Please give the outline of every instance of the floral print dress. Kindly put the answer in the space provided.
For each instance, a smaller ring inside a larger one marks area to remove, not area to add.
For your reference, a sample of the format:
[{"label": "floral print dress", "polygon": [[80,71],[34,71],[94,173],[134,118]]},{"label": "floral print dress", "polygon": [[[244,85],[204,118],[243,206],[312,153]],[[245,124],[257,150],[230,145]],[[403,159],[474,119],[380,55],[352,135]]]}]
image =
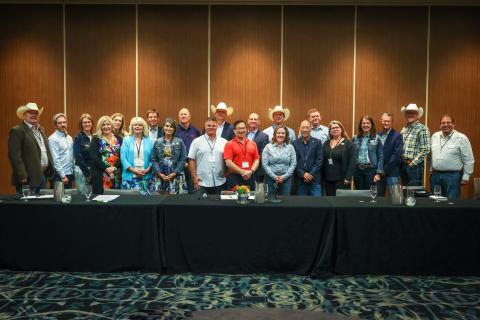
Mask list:
[{"label": "floral print dress", "polygon": [[[156,176],[152,179],[152,184],[151,189],[153,192],[156,191],[162,194],[183,194],[188,193],[188,189],[186,183],[185,176],[183,172],[178,175],[169,182],[163,181],[160,177]],[[163,175],[168,175],[175,171],[173,157],[172,159],[173,152],[172,154],[173,145],[171,141],[164,141],[163,156],[163,160],[160,168]]]},{"label": "floral print dress", "polygon": [[[100,138],[100,143],[99,150],[103,162],[108,166],[115,166],[120,160],[120,149],[121,145],[118,139],[114,138],[113,144],[109,144],[106,140]],[[112,178],[104,172],[103,175],[103,185],[104,189],[120,189],[121,183],[121,170],[116,169]]]}]

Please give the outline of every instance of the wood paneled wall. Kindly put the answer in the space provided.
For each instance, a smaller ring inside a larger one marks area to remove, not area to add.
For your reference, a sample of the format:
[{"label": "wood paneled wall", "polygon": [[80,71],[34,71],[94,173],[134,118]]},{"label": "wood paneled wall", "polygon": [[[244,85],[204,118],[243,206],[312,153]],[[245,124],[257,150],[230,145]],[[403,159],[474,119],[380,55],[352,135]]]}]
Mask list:
[{"label": "wood paneled wall", "polygon": [[222,101],[235,108],[228,121],[233,123],[232,119],[242,119],[246,121],[250,113],[257,112],[265,125],[267,118],[267,110],[280,102],[280,64],[281,36],[280,32],[281,22],[281,6],[225,6],[223,7],[212,7],[211,12],[211,103],[215,105]]},{"label": "wood paneled wall", "polygon": [[[191,110],[193,123],[201,128],[210,106],[222,100],[236,109],[230,120],[245,119],[252,111],[260,114],[263,126],[268,126],[267,109],[281,102],[293,112],[287,124],[296,130],[309,109],[315,107],[321,110],[324,125],[334,119],[344,122],[350,134],[362,114],[370,114],[377,119],[382,110],[395,113],[397,129],[403,125],[399,107],[413,101],[426,108],[425,122],[432,132],[437,131],[440,114],[449,113],[454,116],[457,129],[469,135],[476,157],[480,160],[478,114],[480,98],[480,7],[368,6],[256,6],[78,5],[24,5],[2,4],[0,8],[0,90],[2,118],[0,130],[4,137],[0,142],[0,193],[12,192],[7,151],[8,129],[21,121],[14,116],[17,106],[32,101],[46,108],[40,122],[51,132],[51,118],[54,113],[67,111],[72,135],[76,133],[78,115],[88,111],[96,118],[104,114],[123,112],[128,120],[136,114],[143,116],[146,110],[153,107],[160,111],[162,120],[166,115],[176,117],[179,108],[185,106]],[[472,185],[463,190],[463,195],[472,195]],[[477,164],[475,177],[480,172]]]}]

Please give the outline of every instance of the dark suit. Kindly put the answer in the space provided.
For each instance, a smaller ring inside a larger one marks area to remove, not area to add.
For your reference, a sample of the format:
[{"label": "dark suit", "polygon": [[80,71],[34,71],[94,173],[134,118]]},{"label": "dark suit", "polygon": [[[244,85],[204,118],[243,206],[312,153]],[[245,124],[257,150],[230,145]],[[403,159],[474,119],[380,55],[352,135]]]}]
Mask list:
[{"label": "dark suit", "polygon": [[392,177],[399,177],[401,174],[401,165],[403,153],[403,139],[401,134],[395,130],[391,129],[383,145],[384,169],[384,176],[382,176],[379,185],[378,195],[382,196],[385,194],[385,190],[387,183],[387,178]]},{"label": "dark suit", "polygon": [[[297,162],[295,172],[295,176],[297,183],[297,193],[304,195],[310,194],[311,195],[321,196],[322,192],[321,187],[321,171],[323,163],[323,147],[322,142],[318,139],[310,137],[307,144],[304,144],[302,137],[291,142],[295,149]],[[309,172],[313,177],[313,181],[310,183],[304,183],[304,174]]]},{"label": "dark suit", "polygon": [[21,179],[27,179],[27,183],[33,187],[39,188],[41,186],[43,176],[50,177],[53,175],[53,163],[48,145],[48,140],[42,127],[40,127],[40,132],[45,145],[49,163],[47,168],[43,172],[41,165],[41,149],[32,131],[25,122],[10,129],[8,143],[8,155],[10,163],[12,167],[12,185],[16,186],[18,190],[21,185]]},{"label": "dark suit", "polygon": [[269,143],[269,139],[268,135],[259,130],[258,129],[253,138],[253,141],[256,143],[260,159],[259,166],[255,174],[255,180],[263,182],[265,174],[265,172],[261,163],[261,159],[263,150],[265,146]]}]

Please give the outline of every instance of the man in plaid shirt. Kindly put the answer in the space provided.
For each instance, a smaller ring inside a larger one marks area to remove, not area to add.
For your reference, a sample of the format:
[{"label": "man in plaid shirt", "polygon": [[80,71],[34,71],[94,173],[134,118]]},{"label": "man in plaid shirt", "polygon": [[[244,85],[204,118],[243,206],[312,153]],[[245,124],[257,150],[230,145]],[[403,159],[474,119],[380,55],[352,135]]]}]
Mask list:
[{"label": "man in plaid shirt", "polygon": [[415,104],[412,103],[405,107],[402,107],[401,112],[405,116],[406,122],[406,126],[402,128],[401,133],[403,137],[404,144],[403,148],[402,179],[403,184],[412,186],[413,185],[421,186],[423,181],[424,163],[426,158],[429,153],[431,148],[429,131],[427,127],[420,123],[418,120],[423,114],[423,108],[419,107]]}]

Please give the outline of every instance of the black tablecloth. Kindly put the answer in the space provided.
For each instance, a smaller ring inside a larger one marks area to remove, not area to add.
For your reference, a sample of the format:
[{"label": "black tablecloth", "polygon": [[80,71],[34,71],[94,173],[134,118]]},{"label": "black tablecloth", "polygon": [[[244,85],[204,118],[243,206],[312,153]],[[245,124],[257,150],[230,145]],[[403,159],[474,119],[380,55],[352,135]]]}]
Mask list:
[{"label": "black tablecloth", "polygon": [[368,274],[465,275],[480,275],[480,208],[479,201],[470,200],[456,201],[453,205],[446,202],[436,203],[426,198],[417,198],[416,207],[392,206],[389,198],[378,198],[376,203],[370,203],[366,200],[362,202],[358,199],[343,199],[339,197],[328,199],[336,209],[336,239],[334,251],[336,255],[333,272],[341,274]]},{"label": "black tablecloth", "polygon": [[349,274],[385,274],[480,275],[480,201],[458,201],[454,204],[435,203],[431,200],[418,198],[416,207],[392,206],[389,199],[378,198],[376,203],[368,203],[369,199],[334,197],[317,198],[311,197],[285,197],[281,203],[272,203],[239,205],[232,201],[218,200],[218,196],[203,199],[193,195],[187,196],[151,197],[124,195],[110,203],[88,203],[76,195],[72,204],[61,204],[48,200],[35,200],[27,203],[9,198],[0,203],[0,268],[31,270],[107,272],[132,270],[174,273],[183,272],[253,273],[262,272],[292,273],[306,275],[316,275],[328,273]]},{"label": "black tablecloth", "polygon": [[158,205],[164,197],[143,197],[123,195],[110,203],[85,202],[83,197],[74,195],[72,204],[58,204],[51,199],[47,200],[13,201],[5,199],[1,205],[0,222],[0,266],[8,269],[63,271],[85,271],[106,272],[131,270],[146,271],[161,271],[158,225]]},{"label": "black tablecloth", "polygon": [[301,274],[309,274],[313,269],[330,269],[333,235],[333,225],[334,209],[325,200],[308,197],[287,197],[280,203],[273,203],[238,205],[234,201],[218,200],[218,196],[202,199],[196,196],[171,197],[162,202],[165,230],[166,271],[170,273],[187,272],[251,273],[258,272],[277,272]]}]

